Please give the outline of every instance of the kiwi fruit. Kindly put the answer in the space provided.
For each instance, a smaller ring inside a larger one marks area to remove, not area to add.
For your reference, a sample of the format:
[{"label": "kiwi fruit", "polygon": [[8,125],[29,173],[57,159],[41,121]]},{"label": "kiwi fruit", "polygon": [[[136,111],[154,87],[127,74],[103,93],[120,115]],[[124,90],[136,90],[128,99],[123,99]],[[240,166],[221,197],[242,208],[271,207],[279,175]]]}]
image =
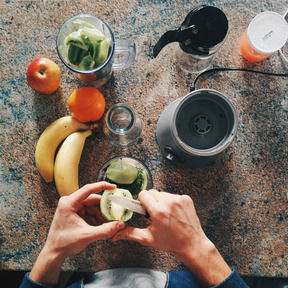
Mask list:
[{"label": "kiwi fruit", "polygon": [[74,65],[79,65],[82,59],[83,58],[88,55],[88,51],[82,49],[77,46],[71,45],[70,44],[68,51],[68,58],[70,62]]},{"label": "kiwi fruit", "polygon": [[81,29],[81,35],[88,38],[90,42],[95,42],[101,40],[101,41],[105,39],[106,39],[106,37],[101,31],[96,28],[91,28],[85,27]]},{"label": "kiwi fruit", "polygon": [[88,55],[84,57],[83,58],[79,64],[79,69],[84,70],[90,70],[94,68],[95,61],[93,59],[91,55]]},{"label": "kiwi fruit", "polygon": [[106,38],[106,39],[100,42],[98,48],[97,54],[94,58],[97,67],[103,64],[106,60],[109,54],[110,49],[111,45],[111,43],[110,39]]},{"label": "kiwi fruit", "polygon": [[100,206],[101,213],[104,218],[108,221],[119,220],[125,222],[131,219],[133,215],[133,211],[120,206],[113,202],[107,197],[110,195],[117,195],[129,198],[130,199],[134,199],[129,191],[129,190],[118,188],[114,188],[116,189],[109,190],[105,190],[103,193],[101,197]]},{"label": "kiwi fruit", "polygon": [[110,164],[106,172],[106,177],[110,180],[118,184],[129,184],[133,183],[136,179],[138,174],[137,168],[128,163],[121,161],[115,161]]},{"label": "kiwi fruit", "polygon": [[76,65],[82,70],[90,70],[99,66],[103,64],[106,60],[109,54],[111,47],[111,39],[107,38],[103,33],[92,25],[82,20],[78,19],[73,22],[75,24],[79,24],[81,28],[76,31],[71,32],[65,39],[65,45],[69,46],[68,53],[68,58],[71,64]]},{"label": "kiwi fruit", "polygon": [[71,45],[76,46],[82,49],[87,51],[89,47],[86,45],[81,36],[81,28],[80,30],[72,32],[66,37],[64,41],[65,41],[65,45],[69,46]]}]

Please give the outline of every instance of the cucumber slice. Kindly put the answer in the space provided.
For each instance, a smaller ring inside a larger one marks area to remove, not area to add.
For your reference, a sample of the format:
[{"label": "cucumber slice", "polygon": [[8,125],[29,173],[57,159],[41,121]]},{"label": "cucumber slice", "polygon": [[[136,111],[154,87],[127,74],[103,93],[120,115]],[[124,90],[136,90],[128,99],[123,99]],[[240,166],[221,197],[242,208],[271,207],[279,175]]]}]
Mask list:
[{"label": "cucumber slice", "polygon": [[125,222],[129,220],[133,215],[133,211],[120,206],[108,199],[108,195],[117,195],[126,197],[130,199],[133,199],[131,194],[128,190],[124,189],[116,188],[117,189],[109,190],[105,190],[102,195],[100,203],[100,207],[101,213],[106,220],[108,221],[119,220]]},{"label": "cucumber slice", "polygon": [[65,45],[69,46],[71,45],[76,46],[84,50],[88,51],[89,45],[86,44],[83,40],[81,36],[82,32],[81,33],[82,29],[79,29],[79,30],[72,32],[66,37],[64,41]]},{"label": "cucumber slice", "polygon": [[82,70],[90,70],[94,68],[95,62],[91,56],[92,55],[88,55],[84,57],[81,61],[79,65],[79,69]]},{"label": "cucumber slice", "polygon": [[137,168],[128,163],[121,161],[115,161],[110,164],[106,171],[106,177],[110,180],[116,183],[121,184],[129,184],[133,183],[136,179],[138,174],[138,172]]},{"label": "cucumber slice", "polygon": [[108,56],[110,50],[111,44],[111,40],[108,38],[104,39],[106,40],[101,41],[98,48],[98,52],[96,56],[96,59],[94,56],[95,63],[97,67],[103,64],[106,60]]}]

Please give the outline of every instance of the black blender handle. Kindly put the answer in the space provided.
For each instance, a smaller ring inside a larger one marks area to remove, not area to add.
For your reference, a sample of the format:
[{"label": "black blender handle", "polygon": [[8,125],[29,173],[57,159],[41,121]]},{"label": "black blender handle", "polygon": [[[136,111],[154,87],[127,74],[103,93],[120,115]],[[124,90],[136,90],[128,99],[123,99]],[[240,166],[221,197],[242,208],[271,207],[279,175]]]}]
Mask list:
[{"label": "black blender handle", "polygon": [[188,27],[182,26],[178,29],[168,31],[163,34],[156,44],[153,49],[153,55],[155,59],[157,56],[164,47],[168,44],[173,42],[177,42],[181,43],[185,45],[190,44],[185,42],[188,41],[192,41],[189,39],[193,39],[193,35],[197,35],[198,31],[198,30],[197,26],[193,25],[192,25]]},{"label": "black blender handle", "polygon": [[153,50],[154,59],[166,45],[172,42],[179,42],[181,49],[190,54],[204,55],[208,55],[213,48],[224,40],[228,31],[228,20],[226,16],[219,8],[211,6],[201,5],[190,11],[181,25],[179,29],[172,30],[165,32],[154,47]]}]

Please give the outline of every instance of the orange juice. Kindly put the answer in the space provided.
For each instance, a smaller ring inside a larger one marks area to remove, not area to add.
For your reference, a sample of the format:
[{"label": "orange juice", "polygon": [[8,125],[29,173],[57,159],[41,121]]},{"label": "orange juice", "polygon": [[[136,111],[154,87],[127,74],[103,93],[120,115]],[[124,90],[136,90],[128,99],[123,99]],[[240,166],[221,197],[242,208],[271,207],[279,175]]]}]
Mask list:
[{"label": "orange juice", "polygon": [[250,23],[246,32],[242,36],[240,42],[240,50],[243,57],[244,58],[249,61],[254,62],[262,61],[272,54],[282,48],[286,42],[288,37],[288,24],[284,18],[279,14],[271,11],[267,11],[261,13],[254,17]]},{"label": "orange juice", "polygon": [[240,42],[240,50],[243,57],[247,60],[252,62],[256,62],[261,61],[265,59],[272,54],[263,54],[253,49],[249,43],[247,35],[247,30],[242,36]]}]

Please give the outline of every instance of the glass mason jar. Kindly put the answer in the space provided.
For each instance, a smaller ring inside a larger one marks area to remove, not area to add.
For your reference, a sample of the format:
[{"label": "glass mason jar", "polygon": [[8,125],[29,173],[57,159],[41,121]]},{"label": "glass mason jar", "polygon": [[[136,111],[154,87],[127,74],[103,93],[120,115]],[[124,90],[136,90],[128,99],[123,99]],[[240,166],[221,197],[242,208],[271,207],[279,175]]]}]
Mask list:
[{"label": "glass mason jar", "polygon": [[117,146],[123,147],[128,146],[136,141],[139,137],[141,133],[142,129],[142,123],[140,119],[134,111],[129,107],[121,103],[115,105],[110,108],[105,116],[103,128],[104,133],[108,140],[112,145]]}]

